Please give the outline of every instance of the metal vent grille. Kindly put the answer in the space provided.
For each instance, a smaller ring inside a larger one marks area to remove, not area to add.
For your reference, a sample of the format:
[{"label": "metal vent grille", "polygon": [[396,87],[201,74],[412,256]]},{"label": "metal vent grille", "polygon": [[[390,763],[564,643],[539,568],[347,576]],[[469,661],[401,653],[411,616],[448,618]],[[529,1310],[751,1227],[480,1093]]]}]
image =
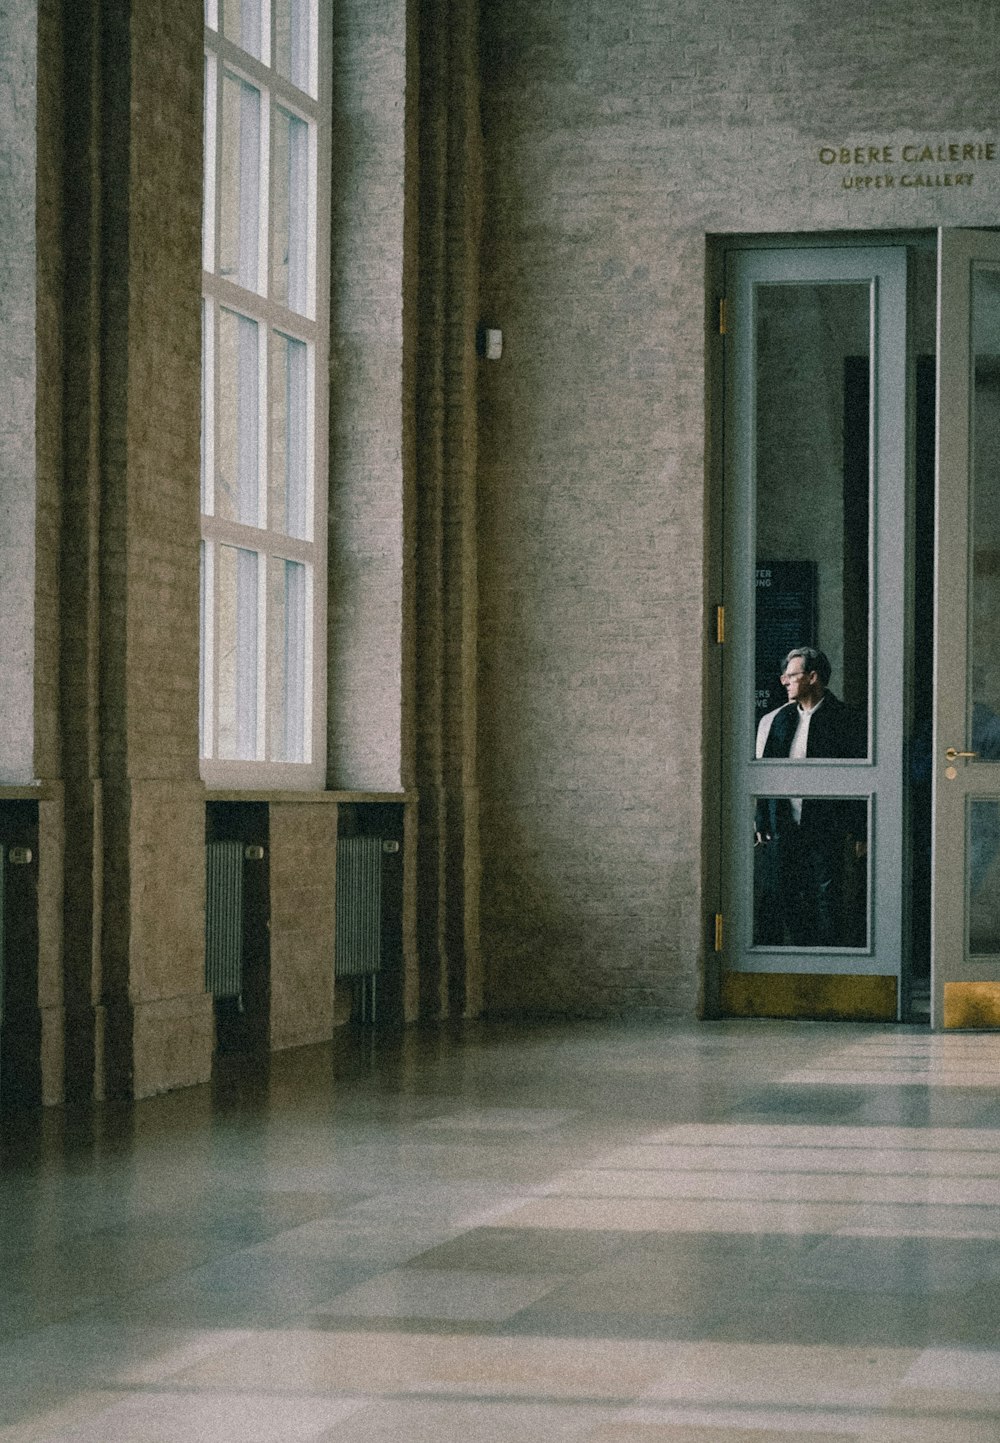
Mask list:
[{"label": "metal vent grille", "polygon": [[239,997],[242,992],[243,868],[243,843],[238,841],[216,841],[207,844],[206,907],[206,990],[216,997]]},{"label": "metal vent grille", "polygon": [[382,838],[361,836],[339,839],[337,846],[335,958],[334,975],[338,978],[370,976],[380,971],[381,947],[382,877]]}]

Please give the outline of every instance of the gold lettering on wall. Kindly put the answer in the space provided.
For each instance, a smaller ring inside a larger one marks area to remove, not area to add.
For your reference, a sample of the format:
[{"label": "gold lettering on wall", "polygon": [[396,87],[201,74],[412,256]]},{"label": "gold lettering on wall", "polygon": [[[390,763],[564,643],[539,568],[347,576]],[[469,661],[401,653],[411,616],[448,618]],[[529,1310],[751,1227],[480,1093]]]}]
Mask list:
[{"label": "gold lettering on wall", "polygon": [[915,139],[902,144],[873,140],[860,144],[841,143],[819,147],[813,154],[819,165],[836,177],[839,188],[862,193],[892,190],[918,190],[956,188],[969,189],[976,183],[977,168],[995,165],[1000,157],[998,142],[992,139],[935,138],[928,140]]}]

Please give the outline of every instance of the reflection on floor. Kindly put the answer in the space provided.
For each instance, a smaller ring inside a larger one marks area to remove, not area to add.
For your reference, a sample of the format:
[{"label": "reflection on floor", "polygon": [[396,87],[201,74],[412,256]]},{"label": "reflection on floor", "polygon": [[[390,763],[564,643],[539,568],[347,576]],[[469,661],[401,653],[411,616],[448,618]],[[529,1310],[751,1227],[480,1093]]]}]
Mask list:
[{"label": "reflection on floor", "polygon": [[915,1028],[746,1023],[468,1027],[458,1034],[416,1032],[351,1057],[344,1044],[278,1056],[267,1077],[232,1074],[208,1087],[72,1120],[58,1112],[6,1129],[0,1189],[0,1441],[65,1443],[564,1443],[825,1443],[998,1443],[1000,1434],[1000,1037],[931,1035]]}]

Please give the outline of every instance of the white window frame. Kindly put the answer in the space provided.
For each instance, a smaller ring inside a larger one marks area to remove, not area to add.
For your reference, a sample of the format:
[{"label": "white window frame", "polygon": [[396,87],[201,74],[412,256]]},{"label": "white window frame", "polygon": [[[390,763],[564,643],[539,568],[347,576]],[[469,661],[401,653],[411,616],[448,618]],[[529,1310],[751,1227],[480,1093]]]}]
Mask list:
[{"label": "white window frame", "polygon": [[[241,0],[206,0],[205,216],[203,230],[203,371],[202,600],[200,727],[201,775],[207,786],[218,790],[323,789],[326,781],[326,682],[330,149],[330,6],[315,0],[310,47],[310,95],[223,36],[223,7]],[[219,319],[224,310],[257,323],[260,362],[258,404],[258,526],[214,514],[217,422],[220,416]],[[219,274],[223,74],[232,73],[261,92],[261,111],[260,238],[257,289],[248,289]],[[230,759],[219,755],[220,642],[219,637],[220,547],[257,552],[256,756]],[[310,207],[308,237],[309,316],[302,316],[270,296],[270,177],[275,173],[277,128],[271,121],[278,107],[309,124]],[[304,761],[287,761],[271,757],[267,701],[268,675],[268,567],[283,560],[305,565],[305,654],[293,658],[304,674]],[[281,337],[307,344],[306,540],[269,526],[271,366]],[[260,0],[264,18],[264,55],[275,54],[273,0]]]}]

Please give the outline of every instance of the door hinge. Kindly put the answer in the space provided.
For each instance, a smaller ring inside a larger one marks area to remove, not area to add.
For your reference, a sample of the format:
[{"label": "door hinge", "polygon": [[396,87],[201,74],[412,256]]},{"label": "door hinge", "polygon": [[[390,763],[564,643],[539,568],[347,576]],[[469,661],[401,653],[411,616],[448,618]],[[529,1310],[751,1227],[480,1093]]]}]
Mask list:
[{"label": "door hinge", "polygon": [[715,953],[720,953],[723,949],[723,915],[717,912],[714,917],[714,949]]},{"label": "door hinge", "polygon": [[725,605],[718,605],[716,608],[716,643],[720,645],[724,644],[725,640]]},{"label": "door hinge", "polygon": [[727,335],[727,301],[725,297],[720,297],[718,307],[718,333],[722,336]]}]

